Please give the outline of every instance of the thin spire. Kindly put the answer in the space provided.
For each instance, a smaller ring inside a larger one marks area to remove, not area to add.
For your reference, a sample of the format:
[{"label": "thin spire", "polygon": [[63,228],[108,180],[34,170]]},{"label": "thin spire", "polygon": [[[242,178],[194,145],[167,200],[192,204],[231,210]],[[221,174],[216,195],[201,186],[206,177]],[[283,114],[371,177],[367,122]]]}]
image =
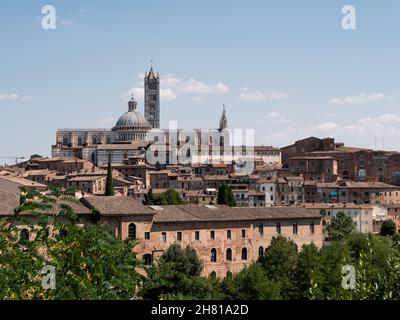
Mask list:
[{"label": "thin spire", "polygon": [[158,75],[155,74],[153,68],[153,59],[150,60],[151,64],[150,66],[150,70],[147,74],[147,76],[146,74],[147,79],[153,80],[158,78]]},{"label": "thin spire", "polygon": [[220,120],[219,126],[219,130],[221,131],[228,128],[228,122],[226,114],[226,108],[224,103],[223,106],[223,110]]}]

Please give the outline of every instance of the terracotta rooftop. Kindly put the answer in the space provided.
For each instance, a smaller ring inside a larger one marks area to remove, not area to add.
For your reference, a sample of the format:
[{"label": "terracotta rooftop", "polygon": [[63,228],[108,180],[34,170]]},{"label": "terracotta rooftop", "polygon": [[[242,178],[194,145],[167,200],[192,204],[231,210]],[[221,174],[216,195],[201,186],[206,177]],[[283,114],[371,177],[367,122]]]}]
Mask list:
[{"label": "terracotta rooftop", "polygon": [[81,198],[81,202],[87,206],[92,209],[97,209],[101,214],[106,215],[118,215],[141,214],[139,215],[148,214],[154,214],[153,210],[130,197],[126,197],[122,196],[120,197],[92,196]]},{"label": "terracotta rooftop", "polygon": [[104,176],[96,176],[89,175],[85,176],[80,176],[72,177],[66,180],[69,182],[84,182],[89,181],[87,182],[95,181],[99,179],[104,179]]},{"label": "terracotta rooftop", "polygon": [[280,151],[280,149],[272,146],[254,146],[254,151],[258,152],[265,151]]},{"label": "terracotta rooftop", "polygon": [[399,186],[391,185],[381,182],[357,182],[348,180],[342,181],[339,181],[327,183],[317,183],[317,187],[334,188],[350,188],[359,189],[357,188],[364,189],[400,189],[400,187]]},{"label": "terracotta rooftop", "polygon": [[248,207],[244,208],[238,207],[231,208],[227,206],[210,206],[188,205],[184,205],[180,206],[159,206],[159,209],[154,210],[156,214],[155,218],[155,222],[162,223],[176,222],[217,221],[241,221],[258,220],[283,219],[321,218],[319,211],[304,208],[292,207],[273,207],[275,208],[263,207],[254,208]]},{"label": "terracotta rooftop", "polygon": [[42,188],[47,188],[47,186],[43,184],[32,181],[28,179],[22,178],[24,177],[9,176],[5,175],[7,176],[0,176],[0,180],[3,180],[16,184],[21,187],[32,187],[39,188],[44,189]]},{"label": "terracotta rooftop", "polygon": [[0,215],[13,215],[14,213],[14,209],[19,206],[19,198],[16,194],[5,192],[0,191]]}]

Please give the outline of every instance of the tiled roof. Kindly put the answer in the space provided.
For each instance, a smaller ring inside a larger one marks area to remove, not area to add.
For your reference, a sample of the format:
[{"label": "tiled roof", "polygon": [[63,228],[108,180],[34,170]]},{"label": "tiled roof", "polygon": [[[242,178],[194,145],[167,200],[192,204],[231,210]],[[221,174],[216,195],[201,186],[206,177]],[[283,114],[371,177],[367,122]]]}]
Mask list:
[{"label": "tiled roof", "polygon": [[146,214],[154,214],[154,211],[153,211],[136,200],[130,197],[126,197],[122,196],[119,197],[93,196],[81,198],[82,203],[86,205],[90,208],[97,209],[101,214],[106,215],[113,215]]},{"label": "tiled roof", "polygon": [[85,176],[78,176],[70,178],[66,181],[71,182],[80,182],[95,181],[99,179],[103,179],[106,177],[102,176],[94,176],[89,175]]},{"label": "tiled roof", "polygon": [[317,183],[317,187],[322,188],[343,188],[362,189],[400,189],[400,187],[399,186],[391,185],[381,182],[358,182],[346,180],[346,181],[335,182],[325,183]]},{"label": "tiled roof", "polygon": [[215,221],[238,221],[278,219],[292,219],[315,218],[321,218],[319,211],[310,209],[294,207],[276,207],[272,208],[266,207],[260,207],[256,208],[248,207],[244,208],[238,207],[231,208],[226,206],[213,206],[209,207],[196,205],[183,205],[181,206],[161,206],[162,210],[155,210],[155,222],[161,223],[178,222]]},{"label": "tiled roof", "polygon": [[272,146],[254,146],[254,151],[258,152],[265,151],[280,151],[280,149]]},{"label": "tiled roof", "polygon": [[16,195],[12,193],[4,192],[0,191],[0,216],[6,215],[10,215],[10,216],[14,214],[14,210],[19,204],[19,197]]},{"label": "tiled roof", "polygon": [[32,181],[31,180],[20,177],[12,176],[0,176],[0,180],[4,180],[17,184],[18,186],[25,187],[45,188],[47,188],[47,186],[43,184]]}]

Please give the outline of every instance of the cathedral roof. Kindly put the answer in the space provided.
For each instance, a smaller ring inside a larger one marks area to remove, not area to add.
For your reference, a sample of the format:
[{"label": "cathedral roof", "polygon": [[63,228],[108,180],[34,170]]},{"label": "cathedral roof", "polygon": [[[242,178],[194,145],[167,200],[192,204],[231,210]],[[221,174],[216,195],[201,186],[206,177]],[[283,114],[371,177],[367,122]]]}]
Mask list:
[{"label": "cathedral roof", "polygon": [[119,118],[114,128],[118,130],[123,129],[134,129],[139,127],[142,128],[149,128],[151,127],[148,121],[145,116],[138,111],[137,110],[137,103],[132,95],[132,99],[129,101],[128,106],[128,111]]},{"label": "cathedral roof", "polygon": [[115,129],[128,129],[132,128],[141,127],[150,128],[150,124],[149,123],[143,114],[136,110],[130,110],[121,116],[118,120],[115,126]]}]

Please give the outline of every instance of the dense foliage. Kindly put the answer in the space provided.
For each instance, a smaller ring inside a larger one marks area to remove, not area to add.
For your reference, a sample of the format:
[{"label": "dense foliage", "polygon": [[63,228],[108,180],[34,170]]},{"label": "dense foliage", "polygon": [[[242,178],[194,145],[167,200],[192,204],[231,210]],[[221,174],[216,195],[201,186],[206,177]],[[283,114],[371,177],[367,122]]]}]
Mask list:
[{"label": "dense foliage", "polygon": [[[144,281],[142,293],[144,299],[221,299],[226,300],[249,299],[317,299],[321,300],[330,299],[400,299],[400,255],[399,244],[390,237],[383,237],[352,232],[340,240],[333,241],[319,250],[314,244],[303,246],[299,252],[294,242],[281,236],[273,238],[270,246],[259,260],[235,275],[230,274],[226,278],[222,279],[199,277],[198,273],[190,274],[185,267],[186,263],[185,250],[175,245],[166,252],[159,262],[148,268],[148,276]],[[342,268],[348,265],[355,267],[355,288],[346,290],[342,283],[346,273],[342,273]]]},{"label": "dense foliage", "polygon": [[[54,189],[50,196],[45,196],[33,190],[21,195],[19,205],[12,220],[0,219],[0,296],[5,299],[129,299],[139,297],[145,299],[219,299],[227,300],[248,299],[400,299],[400,237],[398,233],[389,233],[385,236],[359,233],[344,225],[345,217],[339,214],[330,229],[333,241],[321,248],[317,248],[314,244],[304,245],[299,249],[292,240],[277,235],[260,258],[237,274],[228,274],[224,279],[218,279],[213,275],[202,277],[203,264],[194,248],[174,244],[157,260],[150,266],[144,267],[136,258],[132,250],[136,242],[117,240],[105,224],[98,223],[82,227],[79,218],[69,204],[75,200]],[[56,273],[56,285],[54,289],[45,289],[42,284],[43,277],[42,270],[45,265],[54,266]],[[346,286],[349,267],[354,267],[355,282],[352,288]],[[26,225],[31,232],[29,237],[14,226],[20,224]],[[144,268],[145,273],[138,274],[139,268]],[[28,220],[27,212],[34,216]]]},{"label": "dense foliage", "polygon": [[218,194],[217,203],[221,205],[227,205],[231,207],[232,207],[236,206],[236,202],[232,191],[230,186],[228,184],[224,183],[225,184],[222,184],[218,191]]},{"label": "dense foliage", "polygon": [[384,220],[381,226],[380,234],[383,236],[392,236],[396,234],[397,227],[396,226],[395,222],[392,220]]},{"label": "dense foliage", "polygon": [[152,189],[151,188],[147,194],[146,194],[144,199],[143,204],[148,205],[180,205],[184,204],[184,202],[181,197],[178,191],[177,191],[173,189],[169,189],[166,191],[158,195],[154,195],[152,191]]},{"label": "dense foliage", "polygon": [[[68,204],[74,200],[62,194],[54,188],[52,196],[44,196],[34,191],[30,191],[25,195],[21,195],[20,205],[15,211],[12,223],[4,219],[0,220],[0,296],[5,299],[129,299],[135,296],[141,277],[136,271],[136,267],[140,266],[132,250],[135,243],[130,241],[122,241],[115,238],[107,226],[99,224],[82,227],[79,223],[79,218]],[[46,274],[42,274],[44,266],[52,266],[55,271],[55,289],[47,289],[41,284]],[[20,224],[27,225],[31,235],[29,239],[14,226]],[[32,214],[33,218],[26,217],[28,212]],[[64,222],[54,217],[62,217]],[[36,222],[34,227],[32,220]]]},{"label": "dense foliage", "polygon": [[331,223],[328,225],[327,230],[329,234],[329,238],[332,240],[343,240],[346,236],[355,231],[356,231],[356,224],[353,220],[352,218],[347,215],[342,211],[340,211],[334,218],[333,216]]}]

